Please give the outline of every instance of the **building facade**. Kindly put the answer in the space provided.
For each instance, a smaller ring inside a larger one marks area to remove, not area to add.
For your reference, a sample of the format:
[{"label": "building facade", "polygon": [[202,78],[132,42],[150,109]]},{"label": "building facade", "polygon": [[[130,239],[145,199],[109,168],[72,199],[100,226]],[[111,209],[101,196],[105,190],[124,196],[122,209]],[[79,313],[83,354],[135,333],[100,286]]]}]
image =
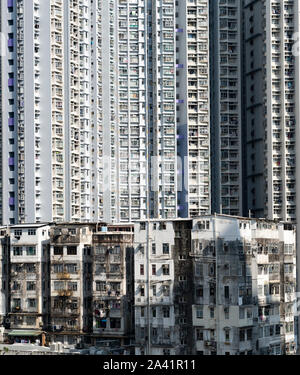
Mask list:
[{"label": "building facade", "polygon": [[133,242],[134,234],[132,225],[103,225],[98,227],[96,232],[93,235],[93,253],[92,264],[93,284],[92,293],[93,315],[93,332],[92,341],[96,344],[105,340],[112,340],[120,342],[121,345],[128,344],[134,338],[133,333],[133,284],[133,271],[134,267],[133,258]]},{"label": "building facade", "polygon": [[194,273],[195,303],[193,307],[193,322],[195,343],[197,354],[238,355],[292,355],[296,353],[297,341],[295,321],[296,301],[296,252],[295,227],[290,224],[279,223],[272,221],[219,216],[203,218],[194,221],[192,237],[192,256],[194,260]]},{"label": "building facade", "polygon": [[12,225],[20,223],[43,222],[130,222],[150,217],[171,219],[210,213],[210,146],[209,95],[209,8],[207,0],[175,2],[175,0],[133,1],[111,0],[107,2],[75,0],[71,2],[60,0],[13,0],[1,5],[1,31],[5,41],[5,53],[1,58],[1,121],[4,125],[2,131],[2,223]]},{"label": "building facade", "polygon": [[134,281],[135,291],[135,343],[137,355],[182,355],[192,353],[192,343],[190,339],[192,335],[192,316],[191,312],[192,298],[192,262],[189,256],[191,245],[191,220],[178,220],[172,221],[157,221],[143,222],[135,225],[134,253],[135,273]]},{"label": "building facade", "polygon": [[164,355],[169,354],[227,355],[280,355],[284,354],[291,355],[296,353],[297,343],[295,323],[296,293],[296,255],[295,228],[292,224],[219,215],[217,216],[205,216],[193,220],[157,221],[143,222],[135,225],[135,316],[136,354]]},{"label": "building facade", "polygon": [[212,168],[212,212],[216,212],[235,216],[243,214],[243,173],[242,153],[243,149],[242,140],[242,121],[243,117],[242,106],[242,47],[242,1],[210,1],[210,8],[211,25],[210,34],[211,74],[212,78],[210,83],[211,87],[211,146],[213,151],[211,164]]},{"label": "building facade", "polygon": [[246,94],[245,113],[247,152],[247,204],[256,217],[265,217],[287,221],[296,221],[296,138],[297,124],[299,116],[296,104],[298,92],[298,59],[294,52],[294,33],[299,32],[298,1],[259,1],[254,4],[246,0],[244,5],[245,35],[245,90]]},{"label": "building facade", "polygon": [[50,290],[48,270],[49,260],[49,248],[50,244],[49,235],[49,225],[37,224],[29,226],[23,225],[10,227],[10,258],[8,271],[9,291],[8,299],[10,304],[8,314],[10,329],[26,329],[41,330],[45,328],[49,319],[50,307],[49,294]]},{"label": "building facade", "polygon": [[5,53],[2,57],[1,93],[2,97],[1,116],[3,142],[2,147],[2,221],[6,224],[14,224],[28,222],[73,221],[92,221],[99,218],[101,176],[99,139],[101,138],[101,116],[98,108],[100,97],[98,81],[99,53],[98,42],[99,36],[98,21],[100,14],[98,2],[49,0],[43,1],[20,1],[14,0],[1,5],[1,31],[6,44]]},{"label": "building facade", "polygon": [[69,224],[54,225],[50,231],[50,276],[51,290],[50,295],[51,301],[49,329],[49,340],[53,343],[58,342],[70,347],[79,344],[89,343],[97,345],[112,340],[121,345],[129,344],[132,334],[132,317],[130,312],[132,307],[132,297],[133,257],[132,253],[133,235],[133,227],[129,225],[117,226],[102,224]]},{"label": "building facade", "polygon": [[92,229],[90,225],[62,224],[51,228],[50,235],[50,264],[51,276],[50,280],[51,286],[50,292],[51,304],[49,328],[51,338],[51,342],[60,342],[65,345],[75,345],[80,342],[82,337],[91,332],[92,328],[92,316],[91,312],[92,304]]}]

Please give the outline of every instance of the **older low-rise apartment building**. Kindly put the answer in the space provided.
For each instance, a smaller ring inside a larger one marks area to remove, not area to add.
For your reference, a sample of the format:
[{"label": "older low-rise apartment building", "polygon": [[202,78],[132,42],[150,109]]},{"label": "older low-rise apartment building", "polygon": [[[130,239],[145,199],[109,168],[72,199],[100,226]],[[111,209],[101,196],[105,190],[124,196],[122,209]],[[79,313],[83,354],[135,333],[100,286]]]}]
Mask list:
[{"label": "older low-rise apartment building", "polygon": [[49,225],[45,224],[25,225],[10,226],[10,252],[8,282],[9,280],[8,301],[8,320],[11,329],[16,330],[21,329],[42,330],[48,325],[50,312],[49,297],[50,283],[48,270],[49,264],[49,248],[50,244],[49,233]]},{"label": "older low-rise apartment building", "polygon": [[156,221],[151,220],[147,223],[143,222],[135,225],[135,322],[136,354],[141,355],[145,354],[160,355],[189,354],[192,350],[192,343],[190,339],[192,334],[192,318],[191,309],[193,298],[190,287],[193,283],[192,274],[192,259],[189,255],[191,248],[191,234],[192,220]]},{"label": "older low-rise apartment building", "polygon": [[133,306],[133,239],[134,237],[133,226],[129,225],[101,225],[93,235],[93,256],[92,267],[93,281],[92,298],[93,318],[92,343],[95,344],[100,341],[107,340],[119,341],[122,345],[130,343],[130,339],[134,339],[133,332],[133,315],[134,311]]},{"label": "older low-rise apartment building", "polygon": [[51,228],[50,234],[51,246],[51,311],[50,315],[51,321],[51,341],[56,342],[61,342],[68,346],[84,341],[95,345],[98,341],[113,340],[125,345],[125,340],[130,338],[131,317],[130,313],[132,296],[130,289],[132,285],[131,279],[132,275],[132,257],[133,227],[129,225],[108,225],[103,224],[61,224]]},{"label": "older low-rise apartment building", "polygon": [[155,221],[136,223],[135,228],[135,311],[136,353],[161,355],[172,354],[237,355],[295,354],[296,344],[294,324],[296,272],[295,231],[293,225],[264,220],[221,216],[206,216],[193,220]]},{"label": "older low-rise apartment building", "polygon": [[133,225],[109,226],[105,224],[77,224],[66,223],[62,224],[35,224],[14,226],[0,230],[0,252],[2,288],[1,295],[1,321],[7,329],[7,337],[35,341],[42,333],[49,343],[61,343],[68,348],[81,342],[95,344],[99,341],[112,339],[124,345],[126,339],[130,339],[132,320],[130,313],[132,297],[133,284],[131,280],[133,264],[132,248],[133,238]]},{"label": "older low-rise apartment building", "polygon": [[92,269],[91,265],[92,257],[92,238],[93,226],[89,225],[64,224],[60,224],[51,228],[50,233],[50,260],[51,290],[50,294],[51,298],[51,307],[50,324],[48,328],[51,333],[51,342],[60,342],[66,345],[75,345],[81,337],[92,331]]}]

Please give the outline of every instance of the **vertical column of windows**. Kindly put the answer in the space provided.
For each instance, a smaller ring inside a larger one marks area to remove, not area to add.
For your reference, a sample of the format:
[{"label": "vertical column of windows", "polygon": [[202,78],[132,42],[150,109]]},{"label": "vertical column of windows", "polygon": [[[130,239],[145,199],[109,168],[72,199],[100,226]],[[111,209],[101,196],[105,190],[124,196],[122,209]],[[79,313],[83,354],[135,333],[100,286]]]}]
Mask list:
[{"label": "vertical column of windows", "polygon": [[65,194],[64,191],[64,176],[65,172],[64,163],[64,128],[63,124],[64,114],[63,104],[64,100],[64,94],[63,90],[64,84],[63,53],[63,7],[62,0],[51,0],[51,65],[52,75],[51,79],[52,103],[52,168],[53,176],[52,180],[53,202],[53,215],[54,221],[63,221],[65,212],[64,207]]}]

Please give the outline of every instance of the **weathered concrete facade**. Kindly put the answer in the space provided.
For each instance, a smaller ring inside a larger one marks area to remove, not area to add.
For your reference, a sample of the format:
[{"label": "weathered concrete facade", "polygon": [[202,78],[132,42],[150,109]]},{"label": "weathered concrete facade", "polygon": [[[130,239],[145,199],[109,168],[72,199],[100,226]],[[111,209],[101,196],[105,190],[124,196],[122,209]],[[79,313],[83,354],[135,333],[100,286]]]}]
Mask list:
[{"label": "weathered concrete facade", "polygon": [[50,243],[49,234],[49,225],[45,224],[38,224],[34,225],[20,225],[10,227],[10,264],[8,278],[9,276],[9,321],[11,329],[44,329],[48,322],[50,309],[49,302],[49,290],[50,290],[48,270],[49,258],[49,247]]},{"label": "weathered concrete facade", "polygon": [[119,340],[120,344],[124,344],[126,339],[130,338],[130,333],[132,320],[129,312],[132,304],[131,280],[132,274],[132,259],[133,227],[129,225],[112,225],[100,224],[65,224],[57,225],[51,229],[51,319],[52,341],[61,342],[65,345],[74,345],[81,342],[94,343],[111,339]]},{"label": "weathered concrete facade", "polygon": [[119,340],[121,344],[127,343],[132,337],[133,308],[132,304],[133,298],[133,226],[129,225],[100,225],[97,230],[93,235],[93,261],[92,265],[93,283],[92,295],[93,303],[93,343],[109,339],[114,340]]},{"label": "weathered concrete facade", "polygon": [[[159,221],[153,220],[147,223],[142,222],[135,225],[135,323],[136,354],[168,355],[187,354],[192,351],[192,343],[190,339],[192,332],[192,316],[190,307],[192,303],[192,260],[189,256],[191,245],[191,236],[192,220]],[[150,342],[147,340],[150,335]]]},{"label": "weathered concrete facade", "polygon": [[59,224],[52,228],[50,232],[51,245],[50,258],[51,280],[51,305],[50,320],[51,342],[61,342],[66,345],[75,345],[84,336],[92,331],[92,235],[94,226],[87,224]]},{"label": "weathered concrete facade", "polygon": [[143,222],[135,224],[135,314],[136,354],[164,355],[169,354],[240,355],[295,354],[296,342],[294,324],[296,272],[295,229],[293,225],[265,220],[220,216],[206,216],[192,220],[157,221]]},{"label": "weathered concrete facade", "polygon": [[[100,341],[113,340],[121,345],[128,344],[132,337],[133,317],[131,312],[133,297],[133,225],[111,225],[91,223],[65,223],[53,224],[35,224],[6,227],[0,229],[0,264],[1,268],[0,279],[2,286],[0,304],[0,323],[6,328],[5,337],[12,335],[18,339],[37,339],[36,332],[46,333],[48,343],[60,343],[66,347],[72,347],[79,343],[96,344]],[[105,318],[105,328],[102,325]],[[15,335],[20,331],[20,337]]]},{"label": "weathered concrete facade", "polygon": [[193,321],[196,352],[200,354],[236,355],[249,354],[265,355],[270,354],[295,354],[296,342],[294,326],[294,311],[296,299],[295,293],[296,277],[295,232],[293,225],[263,220],[247,219],[218,216],[194,221],[192,237],[194,264],[194,271],[196,294],[193,309]]}]

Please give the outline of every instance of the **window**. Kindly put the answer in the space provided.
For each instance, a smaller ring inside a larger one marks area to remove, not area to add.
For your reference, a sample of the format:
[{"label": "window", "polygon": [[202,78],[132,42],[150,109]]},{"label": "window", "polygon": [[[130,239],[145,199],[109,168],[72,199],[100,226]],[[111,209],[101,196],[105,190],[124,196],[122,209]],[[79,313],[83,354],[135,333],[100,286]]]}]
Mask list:
[{"label": "window", "polygon": [[95,274],[98,275],[105,273],[106,273],[106,266],[103,264],[96,263],[95,266]]},{"label": "window", "polygon": [[280,324],[277,324],[275,327],[275,333],[276,335],[280,335]]},{"label": "window", "polygon": [[157,292],[156,285],[154,285],[152,286],[153,296],[156,296]]},{"label": "window", "polygon": [[230,330],[229,329],[225,329],[225,341],[228,342],[230,341]]},{"label": "window", "polygon": [[31,263],[27,263],[29,264],[25,264],[25,268],[27,273],[34,273],[36,272],[36,268],[35,264]]},{"label": "window", "polygon": [[115,246],[115,247],[110,249],[110,254],[119,255],[121,254],[121,250],[120,246]]},{"label": "window", "polygon": [[157,328],[152,328],[152,335],[153,337],[157,337]]},{"label": "window", "polygon": [[168,255],[169,253],[169,244],[163,244],[163,253],[164,255]]},{"label": "window", "polygon": [[100,292],[106,291],[106,282],[102,281],[97,281],[96,284],[96,291],[102,291]]},{"label": "window", "polygon": [[115,329],[120,329],[121,327],[121,319],[119,318],[110,318],[110,328]]},{"label": "window", "polygon": [[14,233],[15,237],[21,237],[22,235],[22,230],[15,230]]},{"label": "window", "polygon": [[28,299],[28,307],[31,308],[36,308],[36,299]]},{"label": "window", "polygon": [[154,243],[152,243],[152,255],[156,255],[156,244]]},{"label": "window", "polygon": [[225,318],[227,321],[229,318],[229,307],[225,307],[227,308],[224,308],[224,312]]},{"label": "window", "polygon": [[23,251],[22,247],[15,247],[14,246],[13,251],[14,256],[21,256],[23,255]]},{"label": "window", "polygon": [[229,286],[225,286],[224,289],[224,295],[227,300],[229,297]]},{"label": "window", "polygon": [[106,319],[100,319],[102,320],[98,320],[97,319],[96,324],[97,329],[105,329],[107,325],[107,323]]},{"label": "window", "polygon": [[196,290],[196,296],[199,297],[203,297],[203,286],[201,285],[202,286],[198,286]]},{"label": "window", "polygon": [[164,286],[163,287],[163,295],[166,297],[170,296],[170,286],[166,285]]},{"label": "window", "polygon": [[169,318],[170,316],[170,308],[168,307],[164,307],[163,310],[163,317],[165,318]]},{"label": "window", "polygon": [[152,317],[155,318],[156,318],[157,314],[157,311],[155,307],[153,308],[152,309]]},{"label": "window", "polygon": [[68,290],[71,291],[77,291],[77,282],[69,282],[68,285]]},{"label": "window", "polygon": [[28,231],[28,235],[31,236],[35,236],[36,234],[36,230],[34,229],[29,229]]},{"label": "window", "polygon": [[64,268],[63,264],[53,264],[53,272],[56,273],[62,273],[64,272]]},{"label": "window", "polygon": [[66,271],[66,272],[70,274],[74,274],[77,273],[77,265],[75,264],[67,264],[65,265]]},{"label": "window", "polygon": [[197,328],[196,331],[196,339],[199,341],[203,341],[204,336],[203,333],[203,329]]},{"label": "window", "polygon": [[36,254],[36,247],[34,246],[27,246],[26,248],[26,252],[27,256],[35,256]]},{"label": "window", "polygon": [[211,277],[215,276],[215,269],[214,264],[210,264],[209,267],[209,276],[213,276]]},{"label": "window", "polygon": [[17,298],[19,299],[13,299],[12,302],[12,307],[15,309],[20,309],[21,307],[21,299]]},{"label": "window", "polygon": [[35,326],[36,324],[36,318],[34,317],[27,316],[26,319],[26,325],[29,326]]},{"label": "window", "polygon": [[140,265],[140,275],[143,276],[144,274],[144,265]]},{"label": "window", "polygon": [[95,249],[95,255],[106,255],[107,251],[107,248],[104,246],[96,246]]},{"label": "window", "polygon": [[27,282],[27,291],[34,291],[36,289],[36,285],[35,282]]},{"label": "window", "polygon": [[63,247],[59,247],[55,246],[54,249],[54,255],[63,255]]},{"label": "window", "polygon": [[19,283],[15,281],[13,283],[12,290],[17,291],[19,291],[21,287],[20,283]]},{"label": "window", "polygon": [[198,306],[196,309],[196,315],[197,319],[203,319],[203,307]]},{"label": "window", "polygon": [[162,267],[163,275],[170,275],[170,272],[169,265],[163,265]]},{"label": "window", "polygon": [[75,246],[68,246],[67,249],[67,255],[77,255],[77,247]]},{"label": "window", "polygon": [[156,275],[156,265],[152,265],[152,275]]},{"label": "window", "polygon": [[210,318],[213,319],[215,314],[215,309],[214,308],[210,308]]},{"label": "window", "polygon": [[159,230],[166,230],[166,223],[165,222],[161,222],[159,226]]},{"label": "window", "polygon": [[54,283],[54,289],[55,291],[59,291],[64,289],[64,282],[56,281]]},{"label": "window", "polygon": [[70,327],[75,327],[77,324],[77,320],[75,319],[71,319],[67,321],[67,326]]}]

